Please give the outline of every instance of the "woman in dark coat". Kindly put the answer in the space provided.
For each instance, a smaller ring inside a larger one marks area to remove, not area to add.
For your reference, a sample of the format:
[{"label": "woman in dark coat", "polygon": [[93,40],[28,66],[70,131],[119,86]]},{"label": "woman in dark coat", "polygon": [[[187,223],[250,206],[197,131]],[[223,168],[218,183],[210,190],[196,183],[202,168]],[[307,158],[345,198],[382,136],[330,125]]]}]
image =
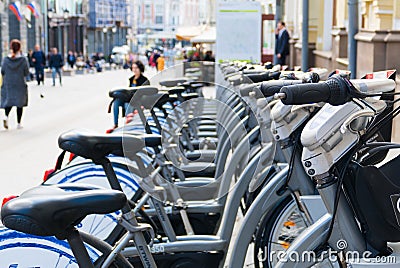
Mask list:
[{"label": "woman in dark coat", "polygon": [[[133,87],[145,85],[149,85],[150,83],[148,79],[143,74],[145,68],[144,64],[140,61],[137,61],[132,64],[131,69],[134,75],[133,76],[129,78],[129,87]],[[119,99],[115,99],[113,105],[114,122],[114,126],[113,129],[118,128],[119,108],[122,107],[124,112],[125,112],[128,107],[129,103],[125,103],[121,100]]]},{"label": "woman in dark coat", "polygon": [[17,117],[18,129],[22,129],[21,120],[23,112],[23,107],[27,106],[28,102],[28,97],[27,86],[25,78],[29,73],[29,68],[27,59],[21,54],[21,44],[19,40],[13,39],[10,44],[11,54],[4,59],[1,68],[1,72],[3,79],[1,90],[1,97],[0,108],[5,108],[6,119],[3,120],[3,125],[5,129],[8,129],[8,117],[13,106],[17,107]]}]

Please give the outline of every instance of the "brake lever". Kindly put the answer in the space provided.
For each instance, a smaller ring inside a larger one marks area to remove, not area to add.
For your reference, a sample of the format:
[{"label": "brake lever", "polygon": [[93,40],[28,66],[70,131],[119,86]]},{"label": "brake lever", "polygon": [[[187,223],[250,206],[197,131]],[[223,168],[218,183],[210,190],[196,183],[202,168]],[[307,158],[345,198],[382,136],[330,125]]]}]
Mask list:
[{"label": "brake lever", "polygon": [[355,120],[362,117],[374,117],[375,115],[375,113],[371,110],[362,110],[353,114],[347,119],[345,121],[342,125],[340,129],[341,133],[344,134],[347,132],[345,131],[349,131],[353,133],[357,133],[358,132],[350,128],[351,123]]},{"label": "brake lever", "polygon": [[311,104],[295,105],[292,106],[291,111],[291,112],[295,112],[304,108],[312,108],[312,107],[316,108],[320,108],[324,105],[320,105],[319,103],[311,103]]}]

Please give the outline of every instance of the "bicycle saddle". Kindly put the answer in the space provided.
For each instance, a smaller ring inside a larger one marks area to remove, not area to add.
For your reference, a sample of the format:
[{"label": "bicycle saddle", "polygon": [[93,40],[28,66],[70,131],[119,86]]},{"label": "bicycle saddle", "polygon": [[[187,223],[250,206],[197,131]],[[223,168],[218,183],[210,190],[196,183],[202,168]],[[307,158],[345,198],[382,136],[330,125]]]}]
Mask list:
[{"label": "bicycle saddle", "polygon": [[125,132],[125,134],[132,135],[133,135],[136,137],[141,139],[146,147],[157,147],[162,145],[162,140],[161,135],[153,134],[147,134],[143,135],[143,133],[133,131],[131,132]]},{"label": "bicycle saddle", "polygon": [[182,86],[174,86],[176,87],[168,88],[167,92],[169,93],[167,94],[181,94],[186,91],[186,88]]},{"label": "bicycle saddle", "polygon": [[140,100],[140,104],[146,109],[152,109],[155,107],[161,109],[163,105],[169,102],[173,102],[177,100],[176,98],[171,97],[167,94],[163,93],[156,93],[158,94],[143,96]]},{"label": "bicycle saddle", "polygon": [[186,94],[182,96],[185,101],[192,99],[198,98],[200,96],[196,93],[190,93]]},{"label": "bicycle saddle", "polygon": [[71,228],[82,220],[86,216],[90,214],[107,214],[121,209],[126,203],[126,197],[124,193],[115,190],[95,189],[86,190],[86,186],[81,190],[74,188],[63,189],[57,186],[47,185],[42,185],[25,191],[20,196],[9,201],[1,208],[1,218],[4,225],[8,228],[30,234],[42,236],[62,236],[66,230]]},{"label": "bicycle saddle", "polygon": [[190,83],[190,88],[194,90],[204,87],[204,84],[202,83],[197,82],[193,83],[194,82]]},{"label": "bicycle saddle", "polygon": [[141,100],[143,96],[147,96],[157,94],[158,92],[158,88],[151,86],[138,86],[140,87],[136,87],[136,91],[132,100],[133,104],[136,105],[141,105]]},{"label": "bicycle saddle", "polygon": [[94,161],[99,160],[110,154],[113,154],[119,156],[124,156],[124,147],[131,153],[136,153],[143,149],[144,145],[145,145],[142,139],[133,135],[125,135],[121,132],[109,134],[99,134],[82,130],[71,130],[60,135],[58,142],[60,148],[64,150]]},{"label": "bicycle saddle", "polygon": [[137,90],[137,88],[135,87],[129,87],[125,88],[116,88],[112,89],[109,91],[109,95],[110,97],[115,99],[119,99],[125,102],[130,102],[131,99]]},{"label": "bicycle saddle", "polygon": [[183,83],[189,80],[187,78],[181,77],[183,78],[168,79],[160,81],[159,84],[162,86],[169,87],[173,87]]}]

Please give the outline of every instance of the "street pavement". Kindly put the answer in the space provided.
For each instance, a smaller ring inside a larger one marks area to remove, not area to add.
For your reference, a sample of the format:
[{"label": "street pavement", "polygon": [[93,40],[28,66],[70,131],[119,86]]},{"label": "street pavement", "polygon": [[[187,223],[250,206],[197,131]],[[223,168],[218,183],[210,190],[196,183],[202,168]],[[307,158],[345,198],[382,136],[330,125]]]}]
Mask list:
[{"label": "street pavement", "polygon": [[[51,86],[52,82],[48,77],[45,81],[45,85],[37,86],[36,81],[28,82],[29,104],[24,110],[22,121],[23,129],[16,129],[16,111],[14,107],[11,112],[9,120],[9,131],[3,128],[2,120],[4,116],[4,110],[0,109],[1,122],[0,127],[0,201],[4,196],[17,195],[31,187],[38,185],[41,181],[45,170],[54,167],[57,158],[61,151],[58,147],[57,140],[60,134],[73,128],[83,128],[103,133],[113,125],[112,114],[108,114],[107,110],[110,99],[107,92],[115,86],[128,86],[128,79],[132,74],[130,70],[114,70],[101,73],[78,75],[70,77],[63,77],[63,83],[61,87],[57,82],[55,87]],[[150,71],[144,74],[149,78],[154,75],[155,71]]]}]

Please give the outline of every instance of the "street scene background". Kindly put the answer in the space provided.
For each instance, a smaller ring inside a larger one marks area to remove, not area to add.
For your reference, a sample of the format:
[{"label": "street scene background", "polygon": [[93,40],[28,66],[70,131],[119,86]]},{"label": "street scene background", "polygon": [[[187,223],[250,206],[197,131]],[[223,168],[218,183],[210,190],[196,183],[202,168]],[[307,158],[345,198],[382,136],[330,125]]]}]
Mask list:
[{"label": "street scene background", "polygon": [[[16,129],[16,113],[13,109],[9,118],[9,130],[0,129],[0,177],[3,183],[0,189],[0,196],[17,195],[28,188],[38,185],[41,181],[45,170],[54,168],[57,158],[61,151],[58,147],[57,139],[60,134],[71,129],[81,128],[103,133],[113,126],[112,115],[107,113],[108,106],[111,100],[108,96],[109,89],[119,86],[127,87],[128,79],[132,74],[129,70],[115,70],[94,74],[88,74],[83,76],[63,77],[63,86],[52,87],[51,79],[45,79],[45,86],[39,86],[34,82],[29,82],[29,106],[25,109],[22,121],[24,129]],[[150,70],[144,74],[150,77],[155,74]],[[3,119],[3,109],[1,115]]]}]

